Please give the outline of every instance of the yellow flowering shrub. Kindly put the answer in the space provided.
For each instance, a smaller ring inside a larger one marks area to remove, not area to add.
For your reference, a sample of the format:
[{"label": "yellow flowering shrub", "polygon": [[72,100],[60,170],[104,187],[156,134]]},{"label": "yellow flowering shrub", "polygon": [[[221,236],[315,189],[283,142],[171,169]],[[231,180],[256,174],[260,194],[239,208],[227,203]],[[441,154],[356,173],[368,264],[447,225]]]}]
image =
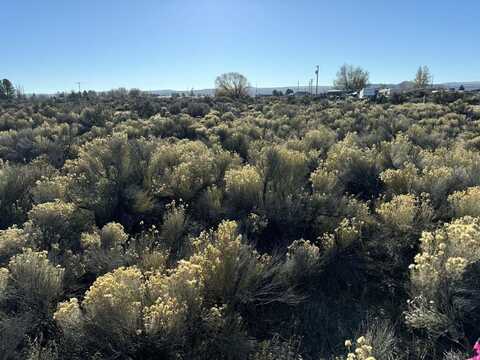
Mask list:
[{"label": "yellow flowering shrub", "polygon": [[421,180],[422,191],[428,192],[432,195],[432,199],[437,203],[443,202],[449,193],[455,190],[462,189],[471,186],[478,185],[478,180],[480,176],[480,168],[478,165],[480,162],[480,156],[477,151],[466,150],[460,142],[450,147],[443,147],[432,150],[423,150],[421,153],[422,161],[421,165],[422,167]]},{"label": "yellow flowering shrub", "polygon": [[144,301],[145,293],[145,288],[143,276],[139,269],[135,267],[121,267],[108,274],[98,277],[85,295],[83,306],[86,312],[86,316],[100,326],[110,327],[113,331],[113,326],[117,327],[122,331],[129,333],[136,333],[141,323],[142,313],[142,305]]},{"label": "yellow flowering shrub", "polygon": [[448,197],[448,201],[453,210],[455,217],[471,216],[476,217],[480,217],[480,186],[474,186],[476,187],[471,187],[463,191],[459,191],[455,192]]},{"label": "yellow flowering shrub", "polygon": [[232,221],[223,221],[215,232],[204,232],[195,240],[193,244],[196,251],[194,256],[192,256],[191,261],[196,264],[200,265],[206,282],[206,286],[210,288],[209,291],[214,291],[218,297],[230,291],[234,285],[228,279],[234,280],[236,271],[238,271],[237,264],[242,247],[241,238],[237,233],[237,224]]},{"label": "yellow flowering shrub", "polygon": [[346,218],[343,218],[335,230],[336,240],[337,238],[337,243],[341,248],[345,248],[349,246],[357,240],[358,240],[361,234],[361,230],[362,222],[358,221],[354,218],[350,219]]},{"label": "yellow flowering shrub", "polygon": [[392,141],[388,142],[382,142],[383,153],[385,153],[386,160],[387,160],[396,168],[400,168],[415,158],[421,148],[413,144],[408,137],[404,134],[400,133]]},{"label": "yellow flowering shrub", "polygon": [[[456,296],[461,298],[461,294],[452,295],[464,279],[464,275],[468,266],[478,262],[480,258],[480,219],[466,216],[455,220],[432,232],[424,232],[421,237],[420,252],[415,257],[415,263],[410,266],[410,278],[412,286],[412,299],[408,301],[408,309],[405,314],[405,320],[408,326],[425,331],[431,337],[435,339],[446,335],[457,340],[463,338],[462,318],[475,314],[468,307],[463,305],[462,301],[455,300]],[[472,290],[469,285],[466,290]],[[479,281],[474,279],[475,284]]]},{"label": "yellow flowering shrub", "polygon": [[77,298],[72,298],[67,301],[59,303],[56,311],[53,315],[54,320],[55,320],[65,333],[79,331],[82,324],[83,319],[83,315],[80,308],[79,303]]},{"label": "yellow flowering shrub", "polygon": [[188,310],[185,304],[178,301],[178,299],[170,297],[159,298],[155,303],[144,310],[144,321],[147,334],[155,335],[156,334],[171,334],[180,331],[185,324]]},{"label": "yellow flowering shrub", "polygon": [[414,195],[408,194],[403,195],[396,195],[390,201],[381,203],[377,208],[377,212],[383,223],[392,228],[401,231],[409,231],[413,226],[420,210],[420,205],[418,200]]},{"label": "yellow flowering shrub", "polygon": [[211,184],[215,181],[216,173],[216,168],[214,152],[201,142],[187,141],[181,141],[175,144],[165,144],[158,147],[152,156],[149,168],[149,176],[153,193],[163,196],[169,196],[182,199],[188,201],[201,189]]},{"label": "yellow flowering shrub", "polygon": [[440,166],[436,167],[427,167],[422,170],[421,175],[421,182],[420,186],[423,191],[431,194],[433,200],[437,203],[444,201],[444,199],[450,190],[453,186],[457,185],[458,181],[454,168],[446,166]]},{"label": "yellow flowering shrub", "polygon": [[145,252],[141,255],[140,263],[138,264],[141,269],[145,271],[155,271],[162,272],[166,267],[168,257],[166,253],[162,251],[158,250],[149,251]]},{"label": "yellow flowering shrub", "polygon": [[358,136],[354,133],[348,133],[343,140],[338,142],[330,148],[324,163],[327,170],[335,172],[338,177],[340,183],[344,188],[346,192],[364,197],[369,197],[377,192],[378,184],[378,178],[377,169],[375,164],[376,158],[376,150],[374,147],[370,148],[363,148],[358,143]]},{"label": "yellow flowering shrub", "polygon": [[360,336],[353,345],[351,340],[345,340],[345,346],[348,349],[347,360],[376,360],[373,355],[373,348],[368,342],[364,336]]},{"label": "yellow flowering shrub", "polygon": [[356,134],[349,133],[344,139],[340,141],[333,145],[328,154],[325,164],[327,169],[332,170],[336,170],[341,173],[352,164],[360,161],[365,160],[365,155],[362,149],[358,146],[356,138]]},{"label": "yellow flowering shrub", "polygon": [[166,275],[159,273],[153,275],[146,281],[146,287],[149,298],[153,299],[154,303],[144,309],[144,320],[146,331],[151,334],[177,332],[183,328],[189,314],[199,313],[203,299],[202,295],[203,289],[203,285],[202,270],[200,266],[188,261],[181,260],[176,268],[172,270]]},{"label": "yellow flowering shrub", "polygon": [[97,232],[93,232],[91,233],[83,233],[80,240],[83,249],[99,249],[101,246],[101,238],[99,233]]},{"label": "yellow flowering shrub", "polygon": [[21,251],[21,249],[27,244],[27,239],[23,230],[14,226],[4,230],[0,230],[0,263],[8,259],[13,255]]},{"label": "yellow flowering shrub", "polygon": [[122,245],[126,243],[128,239],[128,236],[125,231],[123,226],[120,223],[111,222],[105,225],[104,225],[100,232],[100,236],[101,244],[102,248],[107,249],[115,249]]},{"label": "yellow flowering shrub", "polygon": [[480,260],[480,219],[467,216],[453,221],[444,225],[443,227],[433,232],[424,232],[420,240],[420,253],[415,256],[415,263],[411,265],[411,281],[419,293],[425,294],[429,297],[433,297],[439,285],[440,281],[457,279],[462,276],[466,266]]},{"label": "yellow flowering shrub", "polygon": [[223,221],[218,227],[216,231],[203,232],[193,243],[195,253],[190,259],[191,262],[200,266],[202,270],[202,276],[204,280],[205,293],[209,295],[209,299],[219,299],[222,303],[227,304],[231,301],[237,301],[244,296],[253,296],[252,292],[254,288],[262,285],[259,283],[262,272],[268,264],[270,259],[268,256],[261,256],[255,251],[247,245],[243,244],[241,235],[238,234],[238,224],[233,221]]},{"label": "yellow flowering shrub", "polygon": [[123,247],[127,244],[128,237],[122,225],[117,223],[112,222],[105,225],[101,230],[95,229],[92,231],[81,235],[80,241],[83,251],[81,263],[81,268],[85,271],[92,274],[101,275],[106,273],[129,262],[132,257],[139,254],[134,254],[133,249],[128,249],[126,254]]}]

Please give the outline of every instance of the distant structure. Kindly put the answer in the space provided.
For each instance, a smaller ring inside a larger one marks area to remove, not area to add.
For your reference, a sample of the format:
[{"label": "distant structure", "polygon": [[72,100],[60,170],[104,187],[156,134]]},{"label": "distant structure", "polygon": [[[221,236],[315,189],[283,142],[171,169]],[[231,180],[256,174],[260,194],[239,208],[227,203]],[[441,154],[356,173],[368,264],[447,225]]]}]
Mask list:
[{"label": "distant structure", "polygon": [[326,93],[326,97],[330,99],[339,99],[347,97],[349,94],[349,92],[345,90],[341,89],[328,89]]},{"label": "distant structure", "polygon": [[294,96],[297,97],[302,97],[310,95],[311,94],[307,91],[299,91],[295,92]]},{"label": "distant structure", "polygon": [[375,86],[368,86],[364,88],[359,92],[359,99],[370,99],[374,98],[378,95],[380,88]]}]

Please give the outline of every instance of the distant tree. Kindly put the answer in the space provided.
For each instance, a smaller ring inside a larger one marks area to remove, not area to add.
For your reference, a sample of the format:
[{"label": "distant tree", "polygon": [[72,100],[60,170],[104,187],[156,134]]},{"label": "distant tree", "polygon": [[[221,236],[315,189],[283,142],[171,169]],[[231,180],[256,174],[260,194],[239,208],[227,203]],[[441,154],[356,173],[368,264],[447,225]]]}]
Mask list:
[{"label": "distant tree", "polygon": [[428,67],[429,66],[420,66],[417,71],[414,81],[415,85],[415,87],[419,89],[427,87],[431,83],[432,79],[432,76]]},{"label": "distant tree", "polygon": [[216,96],[226,96],[236,98],[244,97],[248,96],[248,92],[249,84],[247,78],[241,74],[235,72],[231,72],[220,75],[215,79]]},{"label": "distant tree", "polygon": [[19,99],[24,99],[26,98],[25,93],[23,88],[24,87],[18,84],[15,87],[15,96]]},{"label": "distant tree", "polygon": [[6,79],[3,79],[0,83],[0,98],[7,99],[12,99],[15,95],[15,88],[10,80]]},{"label": "distant tree", "polygon": [[129,90],[129,96],[134,97],[139,97],[141,94],[141,90],[134,88],[133,88]]},{"label": "distant tree", "polygon": [[458,90],[461,91],[465,91],[465,88],[463,84],[461,85],[460,86]]},{"label": "distant tree", "polygon": [[272,95],[275,96],[283,96],[283,92],[279,90],[273,90]]},{"label": "distant tree", "polygon": [[354,67],[353,65],[345,64],[344,63],[337,73],[337,77],[334,83],[335,87],[345,90],[350,91],[358,91],[364,88],[368,84],[369,80],[369,72],[365,70],[360,67]]},{"label": "distant tree", "polygon": [[294,91],[293,90],[289,88],[290,89],[287,89],[285,93],[286,95],[290,95],[294,93]]}]

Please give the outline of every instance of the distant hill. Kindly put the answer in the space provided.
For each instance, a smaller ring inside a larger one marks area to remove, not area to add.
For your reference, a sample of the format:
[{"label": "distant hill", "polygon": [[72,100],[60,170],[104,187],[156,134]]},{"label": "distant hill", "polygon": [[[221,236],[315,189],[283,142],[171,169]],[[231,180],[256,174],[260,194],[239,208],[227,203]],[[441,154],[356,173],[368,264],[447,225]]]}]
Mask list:
[{"label": "distant hill", "polygon": [[463,85],[466,91],[476,90],[480,89],[480,81],[475,81],[471,82],[452,82],[441,84],[448,88],[454,88],[458,90],[458,88],[462,85]]}]

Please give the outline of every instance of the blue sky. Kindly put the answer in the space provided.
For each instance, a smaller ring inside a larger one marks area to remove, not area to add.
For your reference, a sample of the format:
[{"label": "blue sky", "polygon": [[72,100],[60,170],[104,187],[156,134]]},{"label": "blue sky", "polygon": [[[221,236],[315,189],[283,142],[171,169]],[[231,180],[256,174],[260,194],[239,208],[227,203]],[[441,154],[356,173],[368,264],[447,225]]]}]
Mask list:
[{"label": "blue sky", "polygon": [[120,87],[148,89],[198,89],[212,87],[215,77],[222,72],[237,71],[247,76],[252,85],[263,87],[306,84],[313,75],[315,64],[320,65],[320,84],[330,86],[341,63],[360,65],[369,71],[371,82],[398,82],[412,78],[419,65],[428,64],[437,82],[480,80],[480,0],[474,0],[315,0],[30,0],[0,0],[0,21],[3,29],[0,33],[0,78],[6,77],[23,86],[26,92],[41,92],[70,91],[76,87],[75,82],[81,81],[86,89],[103,90]]}]

